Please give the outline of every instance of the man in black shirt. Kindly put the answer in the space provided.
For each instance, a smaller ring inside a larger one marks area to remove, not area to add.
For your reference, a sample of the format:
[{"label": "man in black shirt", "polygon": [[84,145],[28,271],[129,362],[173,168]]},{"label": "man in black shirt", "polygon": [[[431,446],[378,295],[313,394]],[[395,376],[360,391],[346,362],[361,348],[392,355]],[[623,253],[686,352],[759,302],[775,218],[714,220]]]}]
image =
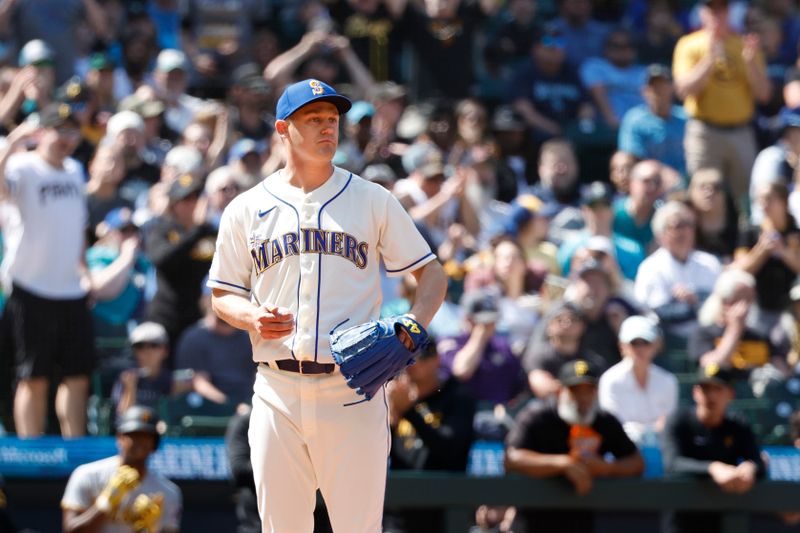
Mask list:
[{"label": "man in black shirt", "polygon": [[[454,377],[442,383],[439,377],[439,358],[434,343],[430,343],[414,365],[407,368],[404,374],[389,382],[386,389],[392,433],[392,444],[390,458],[392,470],[432,470],[465,472],[473,439],[473,420],[476,407],[475,402]],[[388,533],[439,533],[444,530],[441,511],[413,510],[400,513],[390,511],[385,516],[384,531]]]},{"label": "man in black shirt", "polygon": [[[631,477],[640,475],[644,469],[644,462],[636,446],[626,435],[619,421],[612,415],[599,409],[597,398],[597,381],[600,373],[584,359],[564,363],[559,372],[559,381],[563,384],[557,400],[531,404],[518,414],[515,428],[508,434],[505,460],[506,470],[543,478],[564,475],[574,486],[578,495],[590,492],[594,477]],[[533,510],[525,514],[529,529],[538,533],[557,532],[581,533],[593,531],[594,513],[577,511],[547,511]],[[608,453],[614,456],[613,460],[607,460]]]},{"label": "man in black shirt", "polygon": [[[701,368],[697,384],[693,388],[694,408],[680,411],[669,420],[664,431],[663,458],[667,473],[709,477],[725,492],[743,494],[749,491],[758,477],[763,477],[765,469],[754,434],[747,423],[727,414],[727,407],[734,396],[733,381],[734,377],[732,372],[713,363]],[[720,513],[683,513],[669,514],[666,518],[666,531],[670,533],[709,533],[722,532]]]}]

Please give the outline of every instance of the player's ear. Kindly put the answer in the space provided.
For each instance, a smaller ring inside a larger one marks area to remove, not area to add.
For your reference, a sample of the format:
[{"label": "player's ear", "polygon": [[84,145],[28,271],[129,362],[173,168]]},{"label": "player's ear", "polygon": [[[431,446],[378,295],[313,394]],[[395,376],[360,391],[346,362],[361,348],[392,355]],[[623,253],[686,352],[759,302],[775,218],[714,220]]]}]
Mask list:
[{"label": "player's ear", "polygon": [[287,121],[278,119],[275,123],[275,128],[279,135],[283,137],[287,135],[289,124]]}]

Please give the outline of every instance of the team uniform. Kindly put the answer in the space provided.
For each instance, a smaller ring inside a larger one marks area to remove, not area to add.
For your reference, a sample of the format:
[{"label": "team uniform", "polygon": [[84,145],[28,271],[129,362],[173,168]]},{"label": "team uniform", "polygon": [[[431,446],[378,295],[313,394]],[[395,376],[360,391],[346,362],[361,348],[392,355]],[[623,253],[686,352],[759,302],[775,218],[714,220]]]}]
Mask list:
[{"label": "team uniform", "polygon": [[[390,441],[387,404],[383,392],[368,402],[347,386],[341,374],[335,370],[329,344],[330,332],[379,318],[381,303],[380,261],[390,276],[401,276],[421,268],[436,258],[406,212],[389,191],[336,166],[326,183],[307,194],[283,180],[279,171],[232,201],[223,214],[208,286],[249,297],[253,303],[285,307],[296,317],[294,333],[280,339],[266,340],[251,332],[254,361],[258,363],[249,436],[259,509],[265,532],[303,533],[312,531],[316,487],[323,492],[335,532],[380,533]],[[303,376],[298,370],[315,372]]]},{"label": "team uniform", "polygon": [[[171,530],[180,531],[182,496],[177,485],[155,472],[149,471],[139,484],[126,495],[119,509],[100,530],[101,533],[130,533],[134,531],[133,527],[125,521],[126,510],[139,495],[145,494],[151,497],[159,494],[163,497],[161,517],[155,531]],[[100,493],[117,470],[120,464],[120,456],[111,457],[79,466],[70,476],[61,503],[62,508],[82,512],[94,505]]]},{"label": "team uniform", "polygon": [[54,168],[33,151],[10,156],[5,174],[9,190],[9,200],[18,208],[20,222],[16,229],[17,241],[15,252],[5,266],[13,288],[7,306],[10,333],[16,350],[18,378],[47,377],[54,364],[59,365],[63,376],[88,375],[93,367],[93,345],[90,314],[87,302],[87,293],[80,283],[80,268],[84,246],[84,232],[87,216],[84,175],[80,163],[71,158],[65,158],[62,169]]}]

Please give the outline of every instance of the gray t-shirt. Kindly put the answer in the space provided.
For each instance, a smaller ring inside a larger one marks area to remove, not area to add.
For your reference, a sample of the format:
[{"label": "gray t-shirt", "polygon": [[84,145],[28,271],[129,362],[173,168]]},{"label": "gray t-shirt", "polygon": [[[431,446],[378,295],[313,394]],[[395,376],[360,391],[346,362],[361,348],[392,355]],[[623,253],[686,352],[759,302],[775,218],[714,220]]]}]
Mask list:
[{"label": "gray t-shirt", "polygon": [[[134,530],[121,519],[129,505],[141,494],[146,494],[152,497],[158,494],[163,496],[161,520],[156,531],[178,531],[180,527],[182,506],[182,495],[177,485],[155,472],[148,471],[144,479],[125,496],[115,516],[101,528],[100,533],[130,533]],[[113,456],[108,458],[81,465],[73,471],[68,481],[61,503],[62,508],[82,512],[91,507],[120,464],[120,456]]]}]

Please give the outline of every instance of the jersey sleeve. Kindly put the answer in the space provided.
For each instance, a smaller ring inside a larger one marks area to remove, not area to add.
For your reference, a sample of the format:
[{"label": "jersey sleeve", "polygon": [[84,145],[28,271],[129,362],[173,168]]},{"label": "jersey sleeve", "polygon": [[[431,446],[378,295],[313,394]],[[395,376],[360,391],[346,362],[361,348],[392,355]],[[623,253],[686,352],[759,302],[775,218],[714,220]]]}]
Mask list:
[{"label": "jersey sleeve", "polygon": [[182,494],[180,490],[177,486],[173,485],[170,490],[165,495],[163,506],[161,521],[161,525],[162,531],[180,531],[182,511]]},{"label": "jersey sleeve", "polygon": [[6,165],[4,176],[10,200],[16,202],[22,194],[22,189],[24,186],[24,180],[21,179],[21,168],[13,156],[8,161]]},{"label": "jersey sleeve", "polygon": [[436,258],[428,245],[414,224],[411,218],[393,195],[387,193],[385,207],[379,233],[378,246],[378,252],[384,262],[387,274],[391,276],[400,276],[418,269]]},{"label": "jersey sleeve", "polygon": [[69,478],[61,502],[62,509],[67,509],[77,511],[83,511],[89,508],[93,503],[96,497],[95,492],[100,493],[92,484],[90,476],[79,466]]},{"label": "jersey sleeve", "polygon": [[210,268],[207,286],[247,296],[250,294],[252,264],[245,227],[241,216],[243,203],[235,202],[226,208],[221,218],[216,245],[215,254]]}]

